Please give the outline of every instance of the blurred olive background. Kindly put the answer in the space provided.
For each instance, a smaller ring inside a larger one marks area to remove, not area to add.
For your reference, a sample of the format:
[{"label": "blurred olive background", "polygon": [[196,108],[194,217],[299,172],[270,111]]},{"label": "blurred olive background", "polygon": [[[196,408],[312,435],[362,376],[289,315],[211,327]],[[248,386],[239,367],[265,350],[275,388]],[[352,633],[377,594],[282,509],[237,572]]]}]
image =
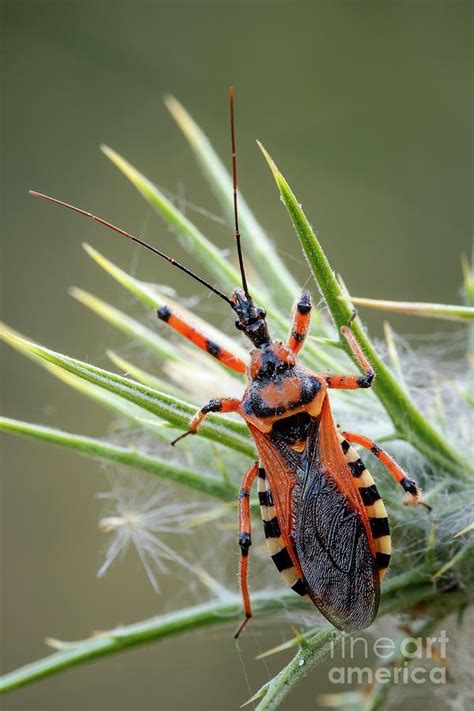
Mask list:
[{"label": "blurred olive background", "polygon": [[[185,256],[156,216],[98,150],[101,141],[113,146],[162,187],[213,213],[219,210],[161,99],[167,92],[175,95],[201,124],[224,159],[229,155],[227,91],[230,82],[236,85],[240,188],[303,284],[309,274],[267,168],[254,141],[262,139],[302,200],[334,267],[342,273],[353,294],[380,298],[456,302],[459,298],[461,251],[469,253],[471,236],[471,4],[467,2],[59,2],[18,0],[2,4],[4,54],[3,193],[4,218],[2,271],[3,317],[11,326],[53,348],[107,367],[104,349],[124,344],[120,336],[68,296],[68,288],[75,283],[127,309],[131,301],[81,250],[83,239],[144,279],[169,281],[185,296],[198,292],[195,286],[153,258],[85,220],[27,197],[29,187],[72,201],[156,242],[178,257]],[[196,602],[182,581],[165,581],[162,595],[157,597],[132,554],[101,580],[96,577],[104,542],[96,527],[100,506],[94,495],[108,487],[99,464],[27,441],[2,438],[2,487],[3,491],[2,664],[5,671],[46,654],[45,636],[76,640],[94,630],[142,619],[174,606]],[[270,623],[256,621],[237,651],[226,626],[102,660],[3,697],[3,709],[230,711],[250,697],[246,674],[253,692],[269,677],[265,664],[253,661],[259,650],[290,636],[289,620],[273,631]],[[7,415],[96,436],[108,434],[109,415],[12,351],[2,347],[2,411]],[[329,687],[324,670],[308,678],[283,708],[317,709],[317,695]],[[231,231],[187,208],[187,213],[220,247],[232,247]],[[439,325],[395,316],[390,322],[403,333],[427,333]],[[381,334],[382,315],[363,313],[373,333]],[[270,659],[270,672],[276,672],[285,658]],[[229,550],[228,565],[237,565],[237,550]]]}]

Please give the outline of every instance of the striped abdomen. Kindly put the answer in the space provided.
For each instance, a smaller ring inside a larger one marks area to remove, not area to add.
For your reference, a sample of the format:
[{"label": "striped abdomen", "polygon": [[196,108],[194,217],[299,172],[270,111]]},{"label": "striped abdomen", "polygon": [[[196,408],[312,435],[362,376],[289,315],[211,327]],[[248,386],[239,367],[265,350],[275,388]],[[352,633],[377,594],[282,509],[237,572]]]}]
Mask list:
[{"label": "striped abdomen", "polygon": [[306,586],[297,573],[282,537],[270,486],[263,467],[259,467],[258,478],[258,494],[267,547],[274,563],[288,586],[297,593],[303,596],[306,595]]},{"label": "striped abdomen", "polygon": [[347,462],[352,473],[354,482],[357,486],[366,510],[376,550],[376,563],[381,581],[384,576],[389,565],[391,550],[391,539],[386,509],[376,487],[374,480],[370,473],[366,468],[355,449],[349,445],[342,434],[338,432],[338,437]]}]

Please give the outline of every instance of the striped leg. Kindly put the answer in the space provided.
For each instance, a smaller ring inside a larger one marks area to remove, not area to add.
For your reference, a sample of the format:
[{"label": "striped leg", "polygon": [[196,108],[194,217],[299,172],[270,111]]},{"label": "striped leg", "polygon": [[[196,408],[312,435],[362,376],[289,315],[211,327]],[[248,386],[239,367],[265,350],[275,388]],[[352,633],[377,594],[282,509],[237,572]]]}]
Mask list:
[{"label": "striped leg", "polygon": [[171,442],[172,447],[179,441],[188,435],[192,434],[196,434],[202,421],[211,412],[219,412],[223,413],[236,412],[240,405],[241,401],[233,398],[221,398],[211,400],[204,406],[200,409],[192,419],[188,430]]},{"label": "striped leg", "polygon": [[302,348],[310,326],[312,304],[308,293],[303,291],[296,305],[292,324],[288,342],[289,349],[296,355]]},{"label": "striped leg", "polygon": [[364,372],[364,376],[350,375],[331,375],[326,377],[326,382],[329,388],[348,389],[352,389],[367,388],[371,387],[375,374],[374,370],[362,350],[356,338],[351,330],[349,326],[342,326],[340,330],[348,343],[354,356],[361,368]]},{"label": "striped leg", "polygon": [[234,638],[238,638],[247,623],[252,616],[250,597],[248,587],[248,570],[249,550],[251,543],[250,497],[251,488],[258,471],[258,465],[256,461],[246,473],[242,481],[239,499],[239,544],[241,552],[239,574],[245,617],[234,634]]},{"label": "striped leg", "polygon": [[345,433],[338,431],[338,438],[342,449],[365,508],[367,514],[376,552],[376,564],[381,581],[384,576],[390,562],[391,546],[391,540],[389,524],[386,510],[370,472],[366,468],[355,449],[351,447]]},{"label": "striped leg", "polygon": [[172,328],[203,350],[231,369],[242,374],[246,372],[246,364],[231,352],[220,346],[205,335],[177,314],[172,312],[167,306],[163,305],[157,309],[158,318],[166,323]]},{"label": "striped leg", "polygon": [[341,432],[342,436],[348,441],[359,445],[367,449],[382,462],[392,476],[402,487],[405,492],[411,495],[405,502],[407,504],[415,504],[422,505],[431,510],[431,507],[422,500],[421,493],[415,481],[409,478],[404,471],[387,452],[370,439],[362,435],[349,432]]}]

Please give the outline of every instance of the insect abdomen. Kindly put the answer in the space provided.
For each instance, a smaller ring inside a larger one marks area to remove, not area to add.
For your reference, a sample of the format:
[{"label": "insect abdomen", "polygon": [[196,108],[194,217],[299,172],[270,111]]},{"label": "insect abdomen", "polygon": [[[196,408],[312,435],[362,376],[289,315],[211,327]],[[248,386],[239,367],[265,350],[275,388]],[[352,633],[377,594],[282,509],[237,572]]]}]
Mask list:
[{"label": "insect abdomen", "polygon": [[307,594],[305,582],[298,575],[289,554],[282,537],[276,511],[270,486],[263,467],[260,466],[258,476],[258,494],[267,547],[273,561],[288,586],[297,593],[303,596]]},{"label": "insect abdomen", "polygon": [[379,494],[373,478],[367,469],[354,448],[350,446],[341,433],[337,433],[344,455],[352,473],[354,481],[360,493],[369,521],[376,551],[376,563],[381,581],[387,570],[389,564],[391,551],[391,539],[387,514],[384,504]]}]

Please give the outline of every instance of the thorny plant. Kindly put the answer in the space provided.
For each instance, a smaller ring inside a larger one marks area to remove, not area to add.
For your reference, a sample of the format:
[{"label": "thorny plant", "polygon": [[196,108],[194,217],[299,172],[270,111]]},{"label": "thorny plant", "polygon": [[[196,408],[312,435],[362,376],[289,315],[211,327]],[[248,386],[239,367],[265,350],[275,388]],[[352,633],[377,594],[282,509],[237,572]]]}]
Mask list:
[{"label": "thorny plant", "polygon": [[[176,338],[163,328],[147,326],[80,288],[71,290],[74,297],[154,357],[161,371],[159,376],[113,352],[107,353],[114,366],[127,377],[63,355],[29,340],[4,325],[2,339],[71,386],[103,404],[127,423],[128,446],[1,417],[0,430],[78,451],[99,461],[118,463],[135,477],[130,486],[115,477],[100,526],[111,538],[101,575],[131,542],[135,545],[155,589],[157,576],[171,559],[191,569],[191,577],[206,585],[208,601],[74,642],[49,641],[56,652],[5,675],[1,680],[0,690],[5,692],[76,665],[141,644],[196,629],[239,619],[242,614],[239,591],[189,563],[173,551],[168,533],[179,534],[191,524],[235,516],[239,477],[256,452],[245,426],[231,417],[210,416],[199,430],[199,437],[189,438],[172,459],[165,445],[181,430],[186,429],[197,404],[219,394],[238,395],[244,390],[242,378]],[[473,600],[473,571],[470,559],[474,548],[471,441],[474,397],[473,358],[474,275],[464,263],[465,306],[364,301],[365,305],[463,321],[469,330],[468,367],[452,368],[448,378],[429,363],[423,362],[423,388],[416,387],[388,323],[385,344],[376,348],[357,318],[353,330],[376,371],[374,387],[359,397],[339,391],[330,394],[337,416],[347,427],[363,418],[367,435],[386,444],[423,487],[425,500],[433,507],[433,515],[404,507],[397,492],[375,461],[370,462],[389,510],[395,550],[379,613],[427,635],[452,613],[460,615]],[[290,187],[265,149],[261,146],[323,299],[323,308],[314,316],[312,333],[301,356],[303,363],[316,371],[346,372],[350,365],[345,341],[339,337],[339,327],[347,322],[353,309],[346,286],[330,267],[319,242]],[[251,289],[258,303],[265,307],[276,337],[286,338],[289,312],[300,289],[242,197],[240,200],[241,229],[251,275]],[[192,257],[228,292],[239,285],[239,272],[163,192],[112,149],[103,146],[104,153],[118,167],[169,226]],[[259,711],[276,709],[294,686],[342,640],[343,634],[334,630],[312,609],[308,624],[318,624],[271,652],[295,647],[295,657],[251,698]],[[231,221],[233,183],[205,135],[176,100],[168,97],[166,105],[184,133],[227,218]],[[170,290],[134,278],[86,244],[86,253],[150,312],[163,305],[175,307]],[[255,618],[306,609],[308,604],[292,592],[266,589],[252,593]],[[138,473],[158,477],[174,486],[174,500],[186,488],[206,496],[213,506],[172,505],[136,479]],[[383,706],[391,686],[377,684],[356,698],[356,707],[374,710]],[[219,331],[217,340],[243,358],[246,353],[238,341]],[[215,329],[179,305],[179,311],[192,318],[212,339]]]}]

